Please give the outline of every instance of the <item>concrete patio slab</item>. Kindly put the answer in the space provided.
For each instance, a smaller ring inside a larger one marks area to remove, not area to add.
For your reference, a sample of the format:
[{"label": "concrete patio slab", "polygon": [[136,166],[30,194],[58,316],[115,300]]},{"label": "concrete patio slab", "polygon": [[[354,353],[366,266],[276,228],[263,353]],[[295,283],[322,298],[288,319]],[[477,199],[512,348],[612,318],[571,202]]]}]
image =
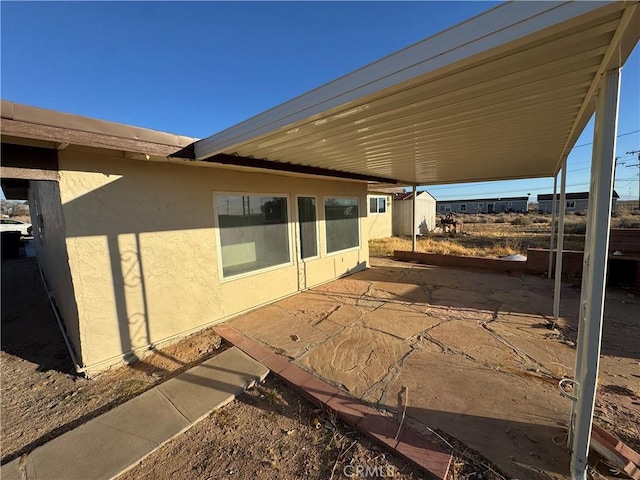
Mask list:
[{"label": "concrete patio slab", "polygon": [[403,339],[408,339],[419,333],[440,323],[442,319],[417,312],[414,308],[403,304],[395,303],[386,303],[379,308],[365,315],[362,321],[368,328],[384,332]]},{"label": "concrete patio slab", "polygon": [[234,327],[252,338],[258,339],[265,343],[283,351],[293,358],[300,357],[310,346],[325,340],[329,336],[324,331],[290,313],[276,304],[254,311],[235,319],[233,323]]},{"label": "concrete patio slab", "polygon": [[263,379],[269,371],[265,367],[234,347],[163,383],[35,449],[25,457],[13,461],[1,467],[0,476],[4,479],[44,479],[87,480],[113,478],[134,465],[151,453],[161,445],[187,429],[199,419],[230,401],[251,383]]},{"label": "concrete patio slab", "polygon": [[[372,408],[398,413],[402,406],[398,401],[398,392],[405,386],[410,390],[406,422],[425,435],[430,435],[430,429],[439,429],[478,451],[510,477],[517,478],[567,478],[569,455],[562,442],[569,416],[569,401],[558,394],[557,381],[564,375],[570,375],[574,366],[579,293],[572,287],[563,284],[560,320],[550,325],[552,305],[553,281],[542,277],[517,276],[396,262],[392,260],[372,258],[370,269],[310,290],[304,297],[307,302],[323,296],[343,304],[314,326],[326,336],[325,340],[307,344],[302,355],[294,344],[289,351],[284,342],[272,341],[274,325],[268,317],[262,317],[263,325],[237,318],[229,322],[257,340],[278,349],[303,368],[348,393],[333,396],[326,404],[336,406],[339,417],[354,425],[362,421],[366,412],[352,408],[350,395],[367,401]],[[600,381],[606,392],[640,392],[640,379],[637,375],[637,363],[640,358],[635,333],[640,333],[637,312],[640,302],[637,298],[608,293],[605,315],[603,353]],[[634,409],[633,397],[623,397],[616,402],[622,408]],[[607,413],[596,404],[596,410],[606,421]]]},{"label": "concrete patio slab", "polygon": [[[444,480],[447,476],[452,459],[451,453],[441,446],[409,429],[393,418],[373,409],[306,371],[296,366],[276,353],[266,359],[268,361],[276,357],[287,364],[277,375],[310,401],[391,450],[395,454],[408,460],[421,467],[433,477]],[[220,325],[214,328],[226,340],[239,345],[247,352],[254,351],[257,344],[228,325]]]},{"label": "concrete patio slab", "polygon": [[429,293],[420,285],[413,283],[377,282],[376,282],[376,287],[371,291],[373,297],[384,299],[415,303],[428,303],[429,299]]},{"label": "concrete patio slab", "polygon": [[[505,348],[505,343],[490,333],[494,323],[489,327],[480,323],[457,319],[444,322],[430,330],[426,337],[432,339],[449,348],[468,356],[484,365],[499,369],[503,366],[508,365],[514,366],[523,363],[523,359],[517,355],[515,351],[509,348]],[[466,333],[461,336],[461,332]]]},{"label": "concrete patio slab", "polygon": [[12,461],[4,465],[0,469],[0,478],[3,480],[23,480],[23,476],[20,467],[21,458],[17,458]]},{"label": "concrete patio slab", "polygon": [[320,376],[344,387],[348,392],[357,397],[362,397],[374,384],[382,379],[388,372],[390,366],[401,360],[411,349],[409,345],[393,336],[358,326],[354,326],[346,329],[319,345],[308,354],[300,359],[300,364],[314,371]]}]

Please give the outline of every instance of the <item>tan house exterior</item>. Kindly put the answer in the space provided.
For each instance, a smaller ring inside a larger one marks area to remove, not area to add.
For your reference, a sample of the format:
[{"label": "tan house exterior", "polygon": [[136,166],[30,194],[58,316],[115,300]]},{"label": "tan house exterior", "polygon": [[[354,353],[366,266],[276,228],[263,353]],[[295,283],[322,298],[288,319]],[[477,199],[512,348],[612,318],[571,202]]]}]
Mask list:
[{"label": "tan house exterior", "polygon": [[393,206],[392,195],[386,192],[370,192],[367,196],[367,235],[368,239],[377,239],[392,237],[393,213]]},{"label": "tan house exterior", "polygon": [[[79,370],[91,375],[123,362],[143,357],[150,350],[238,314],[368,266],[367,182],[221,165],[140,152],[153,147],[152,143],[128,148],[122,136],[119,147],[105,147],[111,134],[165,141],[167,151],[180,151],[191,139],[94,120],[89,132],[69,129],[68,120],[87,126],[77,117],[3,102],[3,159],[15,163],[45,151],[57,156],[57,169],[43,176],[38,168],[3,167],[3,180],[23,181],[31,206],[38,259],[73,348]],[[79,144],[66,142],[73,137]]]}]

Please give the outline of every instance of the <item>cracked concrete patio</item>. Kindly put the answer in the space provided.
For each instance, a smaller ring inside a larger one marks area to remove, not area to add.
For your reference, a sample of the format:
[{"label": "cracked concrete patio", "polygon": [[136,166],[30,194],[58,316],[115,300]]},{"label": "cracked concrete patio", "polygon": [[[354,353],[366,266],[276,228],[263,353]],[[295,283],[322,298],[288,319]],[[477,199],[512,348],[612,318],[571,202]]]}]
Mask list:
[{"label": "cracked concrete patio", "polygon": [[[565,478],[568,474],[569,456],[562,443],[569,415],[569,402],[558,394],[557,381],[573,373],[579,291],[566,285],[562,291],[561,316],[557,324],[550,323],[553,284],[549,279],[531,276],[515,276],[403,263],[373,258],[372,268],[287,298],[229,321],[230,325],[292,359],[298,365],[380,409],[396,412],[402,407],[399,393],[405,386],[409,392],[407,423],[429,437],[431,427],[446,432],[486,457],[512,478]],[[640,391],[640,378],[637,374],[640,356],[636,340],[640,331],[637,297],[620,292],[608,293],[600,383]]]}]

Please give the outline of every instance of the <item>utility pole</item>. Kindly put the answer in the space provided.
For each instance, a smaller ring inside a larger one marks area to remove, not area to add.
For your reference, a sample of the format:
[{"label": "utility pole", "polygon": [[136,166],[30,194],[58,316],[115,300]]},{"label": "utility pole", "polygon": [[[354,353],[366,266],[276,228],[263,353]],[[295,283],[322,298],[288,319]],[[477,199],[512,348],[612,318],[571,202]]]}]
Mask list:
[{"label": "utility pole", "polygon": [[636,154],[638,158],[638,164],[626,165],[626,167],[638,167],[639,171],[638,178],[639,182],[638,201],[638,210],[640,210],[640,150],[637,150],[633,151],[626,152],[626,154],[631,155],[632,155]]}]

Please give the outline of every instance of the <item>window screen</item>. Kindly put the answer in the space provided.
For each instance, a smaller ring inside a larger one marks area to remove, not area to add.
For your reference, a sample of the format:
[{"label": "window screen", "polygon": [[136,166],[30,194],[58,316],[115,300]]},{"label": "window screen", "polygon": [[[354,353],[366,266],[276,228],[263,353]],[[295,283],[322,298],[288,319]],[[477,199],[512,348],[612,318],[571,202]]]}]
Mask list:
[{"label": "window screen", "polygon": [[335,252],[359,246],[359,211],[357,198],[326,198],[324,203],[325,213],[326,240],[327,246],[327,253]]},{"label": "window screen", "polygon": [[221,247],[220,255],[222,260],[223,276],[228,277],[289,263],[290,259],[287,197],[275,197],[240,195],[217,195],[218,223]]},{"label": "window screen", "polygon": [[317,219],[316,206],[316,199],[313,197],[298,197],[298,209],[300,253],[302,259],[316,257],[318,254],[317,229],[316,224]]}]

